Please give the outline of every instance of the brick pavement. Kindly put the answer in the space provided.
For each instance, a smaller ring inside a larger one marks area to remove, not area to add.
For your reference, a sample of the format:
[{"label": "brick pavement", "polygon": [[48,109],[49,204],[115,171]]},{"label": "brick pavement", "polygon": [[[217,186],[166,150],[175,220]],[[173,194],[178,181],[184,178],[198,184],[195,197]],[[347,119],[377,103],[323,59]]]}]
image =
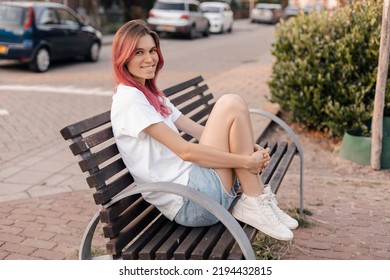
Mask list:
[{"label": "brick pavement", "polygon": [[[17,111],[20,116],[9,115],[8,123],[1,119],[1,130],[7,132],[0,135],[0,142],[9,152],[1,153],[0,172],[0,259],[75,259],[82,234],[89,219],[97,210],[91,198],[91,190],[87,189],[85,180],[67,146],[58,133],[59,129],[65,125],[109,108],[110,102],[109,97],[86,96],[38,93],[20,93],[17,97],[3,92],[1,96],[7,107]],[[378,180],[371,184],[364,184],[341,177],[334,179],[328,175],[306,174],[309,179],[305,187],[305,207],[314,214],[307,218],[312,227],[298,228],[295,232],[295,238],[282,259],[390,259],[390,232],[389,181]],[[276,108],[265,101],[268,91],[265,83],[270,74],[270,67],[261,62],[252,62],[244,65],[207,81],[214,94],[228,93],[232,92],[242,94],[251,107],[259,107],[275,112]],[[298,191],[298,172],[296,159],[278,194],[281,209],[291,209],[299,206]],[[104,246],[104,239],[99,234],[95,237],[93,245],[97,248]],[[83,109],[83,114],[78,107],[86,101],[92,105]],[[255,119],[257,129],[262,129],[264,123]],[[33,143],[23,143],[27,139],[32,139]],[[35,119],[33,125],[27,121]],[[298,136],[304,141],[304,134]],[[40,135],[44,129],[46,135]],[[383,178],[389,178],[387,172]],[[42,139],[48,140],[41,144]]]}]

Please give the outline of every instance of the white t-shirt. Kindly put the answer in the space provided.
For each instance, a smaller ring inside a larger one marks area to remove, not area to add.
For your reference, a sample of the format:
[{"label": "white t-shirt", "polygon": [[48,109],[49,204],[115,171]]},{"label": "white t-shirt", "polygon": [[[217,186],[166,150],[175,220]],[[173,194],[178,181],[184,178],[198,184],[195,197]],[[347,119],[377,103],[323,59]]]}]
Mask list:
[{"label": "white t-shirt", "polygon": [[[136,88],[122,85],[119,85],[116,92],[113,97],[111,112],[111,119],[114,136],[120,153],[126,166],[134,178],[137,184],[156,182],[172,182],[187,185],[191,163],[184,161],[162,144],[142,131],[144,129],[151,125],[162,121],[177,133],[179,133],[174,123],[180,116],[181,112],[165,97],[165,104],[172,109],[172,113],[166,119],[159,113],[154,108],[148,101],[142,92]],[[168,218],[172,221],[184,202],[181,196],[165,193],[142,193],[145,200],[154,205]]]}]

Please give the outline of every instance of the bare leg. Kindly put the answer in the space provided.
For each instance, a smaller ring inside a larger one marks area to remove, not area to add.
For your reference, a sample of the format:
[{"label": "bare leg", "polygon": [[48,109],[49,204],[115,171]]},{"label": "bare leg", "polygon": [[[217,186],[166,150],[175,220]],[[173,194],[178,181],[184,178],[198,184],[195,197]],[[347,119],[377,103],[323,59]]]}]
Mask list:
[{"label": "bare leg", "polygon": [[[217,169],[216,171],[219,175],[226,190],[230,192],[233,183],[234,173],[238,176],[244,193],[234,207],[232,213],[235,218],[250,225],[275,238],[282,240],[292,240],[293,234],[289,228],[281,222],[281,219],[292,228],[296,228],[298,223],[280,210],[276,205],[276,200],[269,194],[263,194],[263,185],[259,176],[252,173],[245,169]],[[201,144],[212,146],[232,153],[249,155],[254,152],[254,140],[251,122],[247,105],[239,95],[225,95],[218,100],[209,118],[200,140]]]},{"label": "bare leg", "polygon": [[[232,153],[249,155],[254,152],[254,139],[252,127],[247,105],[239,95],[223,95],[217,102],[211,113],[200,140],[201,144],[215,147]],[[253,174],[245,169],[215,169],[219,175],[226,190],[229,192],[233,183],[234,174],[237,174],[244,192],[247,196],[259,196],[263,191],[263,186],[258,175]]]}]

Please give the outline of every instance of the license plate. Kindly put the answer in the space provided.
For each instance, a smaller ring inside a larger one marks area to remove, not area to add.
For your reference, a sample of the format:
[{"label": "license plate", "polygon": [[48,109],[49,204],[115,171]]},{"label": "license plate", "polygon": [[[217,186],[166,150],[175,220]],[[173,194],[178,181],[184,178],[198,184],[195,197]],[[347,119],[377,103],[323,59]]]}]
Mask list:
[{"label": "license plate", "polygon": [[157,27],[158,31],[175,31],[175,27],[170,25],[161,25]]},{"label": "license plate", "polygon": [[8,52],[8,47],[6,46],[0,45],[0,54],[7,54]]}]

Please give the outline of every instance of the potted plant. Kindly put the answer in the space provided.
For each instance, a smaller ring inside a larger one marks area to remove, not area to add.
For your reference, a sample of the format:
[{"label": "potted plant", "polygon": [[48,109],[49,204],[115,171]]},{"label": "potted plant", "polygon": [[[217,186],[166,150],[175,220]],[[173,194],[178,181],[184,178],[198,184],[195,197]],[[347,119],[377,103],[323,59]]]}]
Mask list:
[{"label": "potted plant", "polygon": [[[345,159],[363,165],[370,165],[371,151],[371,144],[372,140],[371,135],[371,123],[370,121],[366,123],[367,129],[363,128],[359,128],[347,130],[344,134],[342,144],[340,151],[340,156]],[[390,168],[390,116],[388,117],[384,117],[383,122],[383,134],[382,145],[381,164],[381,168]]]}]

